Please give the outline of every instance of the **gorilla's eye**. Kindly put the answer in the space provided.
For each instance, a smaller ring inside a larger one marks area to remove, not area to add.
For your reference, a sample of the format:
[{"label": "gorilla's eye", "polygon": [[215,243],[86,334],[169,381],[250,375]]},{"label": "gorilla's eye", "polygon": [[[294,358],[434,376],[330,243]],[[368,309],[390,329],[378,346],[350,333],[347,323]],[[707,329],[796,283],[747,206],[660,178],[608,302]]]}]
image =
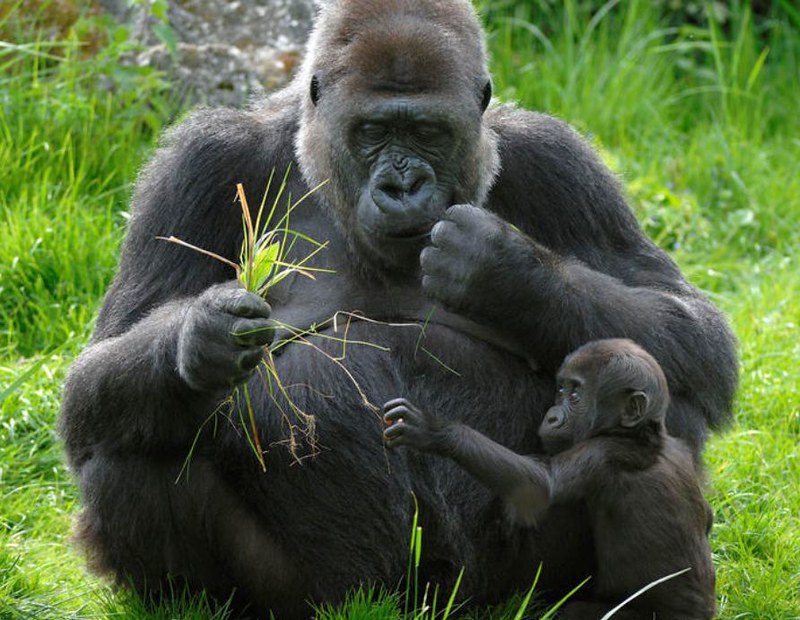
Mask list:
[{"label": "gorilla's eye", "polygon": [[380,142],[386,137],[387,132],[385,127],[379,124],[367,122],[362,124],[358,128],[358,134],[362,142],[369,144]]},{"label": "gorilla's eye", "polygon": [[445,129],[436,125],[426,124],[421,124],[416,126],[414,132],[417,139],[430,143],[439,141],[447,137],[447,133]]},{"label": "gorilla's eye", "polygon": [[319,81],[316,75],[314,75],[311,80],[310,87],[310,95],[312,103],[316,106],[318,102],[319,98]]},{"label": "gorilla's eye", "polygon": [[491,81],[487,81],[486,85],[484,87],[482,96],[481,109],[483,112],[487,109],[490,103],[492,96],[492,86]]}]

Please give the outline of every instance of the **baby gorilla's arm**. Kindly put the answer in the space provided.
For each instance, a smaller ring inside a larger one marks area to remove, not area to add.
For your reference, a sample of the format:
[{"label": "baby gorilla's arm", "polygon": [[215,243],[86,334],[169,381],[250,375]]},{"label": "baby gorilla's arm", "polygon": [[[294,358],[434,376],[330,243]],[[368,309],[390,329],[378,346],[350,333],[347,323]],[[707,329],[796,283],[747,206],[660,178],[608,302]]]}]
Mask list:
[{"label": "baby gorilla's arm", "polygon": [[383,435],[388,447],[406,446],[424,452],[452,459],[505,502],[512,521],[525,525],[534,525],[550,504],[551,484],[549,469],[546,464],[535,458],[520,455],[499,444],[477,431],[465,425],[444,420],[419,409],[405,399],[395,399],[384,404],[384,419],[387,427]]}]

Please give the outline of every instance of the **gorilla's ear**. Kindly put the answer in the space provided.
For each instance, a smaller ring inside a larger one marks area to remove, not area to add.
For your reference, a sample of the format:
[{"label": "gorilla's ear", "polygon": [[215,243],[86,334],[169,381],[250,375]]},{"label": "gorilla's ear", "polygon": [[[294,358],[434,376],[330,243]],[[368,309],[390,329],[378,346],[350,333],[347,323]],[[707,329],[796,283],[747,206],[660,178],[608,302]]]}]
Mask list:
[{"label": "gorilla's ear", "polygon": [[318,102],[320,94],[319,91],[319,81],[316,75],[314,75],[311,80],[310,87],[310,94],[311,100],[314,106],[316,106]]},{"label": "gorilla's ear", "polygon": [[645,418],[647,407],[649,403],[649,399],[646,393],[642,391],[636,390],[629,395],[627,405],[621,419],[621,426],[625,428],[633,428],[640,424]]},{"label": "gorilla's ear", "polygon": [[492,85],[491,80],[488,80],[485,85],[483,90],[482,97],[481,108],[482,112],[486,110],[490,103],[492,96]]}]

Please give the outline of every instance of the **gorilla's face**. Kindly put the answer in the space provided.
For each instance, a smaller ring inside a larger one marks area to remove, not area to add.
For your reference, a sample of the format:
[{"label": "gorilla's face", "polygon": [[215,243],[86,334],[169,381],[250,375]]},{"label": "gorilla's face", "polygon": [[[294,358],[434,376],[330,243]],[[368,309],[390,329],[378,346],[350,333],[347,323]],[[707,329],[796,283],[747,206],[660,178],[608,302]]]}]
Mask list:
[{"label": "gorilla's face", "polygon": [[352,249],[384,271],[412,273],[418,269],[418,255],[432,228],[451,204],[482,204],[498,167],[494,135],[483,126],[483,114],[491,98],[491,85],[485,69],[479,34],[477,40],[458,39],[459,32],[472,26],[480,33],[471,10],[457,14],[466,24],[438,25],[415,15],[402,14],[391,19],[360,19],[353,23],[340,13],[329,23],[323,20],[316,33],[318,55],[307,63],[305,76],[305,106],[298,139],[298,153],[304,174],[311,185],[329,180],[322,195]]},{"label": "gorilla's face", "polygon": [[342,125],[340,139],[353,168],[362,171],[358,179],[353,179],[357,195],[355,202],[354,234],[380,254],[402,260],[407,253],[417,254],[433,226],[452,204],[477,201],[475,184],[462,177],[466,154],[477,151],[480,134],[480,117],[459,118],[447,108],[448,100],[430,95],[414,97],[396,94],[373,99],[371,105],[363,106]]}]

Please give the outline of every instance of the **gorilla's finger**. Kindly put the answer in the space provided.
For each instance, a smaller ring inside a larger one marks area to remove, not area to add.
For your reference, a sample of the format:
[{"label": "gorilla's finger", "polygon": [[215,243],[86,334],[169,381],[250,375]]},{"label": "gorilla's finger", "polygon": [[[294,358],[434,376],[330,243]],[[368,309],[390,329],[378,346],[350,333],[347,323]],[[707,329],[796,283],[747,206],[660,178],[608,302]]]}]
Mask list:
[{"label": "gorilla's finger", "polygon": [[232,292],[223,302],[223,310],[235,316],[245,318],[260,318],[265,319],[270,317],[272,312],[270,305],[263,299],[257,295],[240,288]]},{"label": "gorilla's finger", "polygon": [[477,218],[481,218],[489,213],[486,210],[469,204],[460,204],[449,207],[446,211],[443,220],[452,222],[460,226],[471,224]]},{"label": "gorilla's finger", "polygon": [[384,413],[394,408],[402,405],[409,406],[409,403],[407,399],[399,397],[386,402],[383,406]]},{"label": "gorilla's finger", "polygon": [[452,281],[447,277],[436,275],[424,275],[422,279],[422,290],[431,298],[438,301],[443,302],[448,299],[447,290],[452,286]]},{"label": "gorilla's finger", "polygon": [[384,434],[384,442],[387,448],[392,449],[400,445],[402,445],[401,436],[395,437],[388,437]]},{"label": "gorilla's finger", "polygon": [[415,447],[419,448],[425,441],[424,434],[417,429],[404,423],[398,423],[395,427],[391,427],[384,432],[384,438],[387,446],[391,448],[401,445]]},{"label": "gorilla's finger", "polygon": [[405,445],[413,445],[417,442],[414,441],[413,433],[410,433],[411,429],[406,425],[402,423],[398,423],[398,424],[386,430],[383,435],[384,441],[387,447],[392,448]]},{"label": "gorilla's finger", "polygon": [[470,270],[474,268],[469,255],[454,251],[441,250],[434,247],[428,247],[421,253],[420,260],[421,272],[423,276],[431,276],[439,278],[444,282],[464,282],[469,276]]},{"label": "gorilla's finger", "polygon": [[401,419],[405,419],[410,418],[412,414],[410,409],[406,406],[401,404],[388,411],[384,415],[384,421],[388,423],[392,423],[396,422]]},{"label": "gorilla's finger", "polygon": [[430,238],[433,245],[445,249],[458,246],[457,240],[459,232],[456,226],[452,222],[445,220],[441,220],[435,224],[431,230]]},{"label": "gorilla's finger", "polygon": [[421,251],[420,258],[420,265],[423,272],[427,274],[441,274],[445,267],[444,253],[440,248],[433,246],[428,246]]},{"label": "gorilla's finger", "polygon": [[263,351],[260,349],[252,351],[247,351],[242,353],[236,358],[236,362],[239,369],[246,372],[252,371],[256,367],[263,357]]},{"label": "gorilla's finger", "polygon": [[405,420],[401,419],[396,421],[385,429],[384,428],[383,434],[386,439],[394,439],[398,437],[401,433],[405,432],[406,426],[404,421]]},{"label": "gorilla's finger", "polygon": [[264,346],[270,344],[274,338],[275,330],[274,326],[266,320],[262,318],[256,319],[240,319],[234,322],[231,332],[234,342],[241,346]]}]

